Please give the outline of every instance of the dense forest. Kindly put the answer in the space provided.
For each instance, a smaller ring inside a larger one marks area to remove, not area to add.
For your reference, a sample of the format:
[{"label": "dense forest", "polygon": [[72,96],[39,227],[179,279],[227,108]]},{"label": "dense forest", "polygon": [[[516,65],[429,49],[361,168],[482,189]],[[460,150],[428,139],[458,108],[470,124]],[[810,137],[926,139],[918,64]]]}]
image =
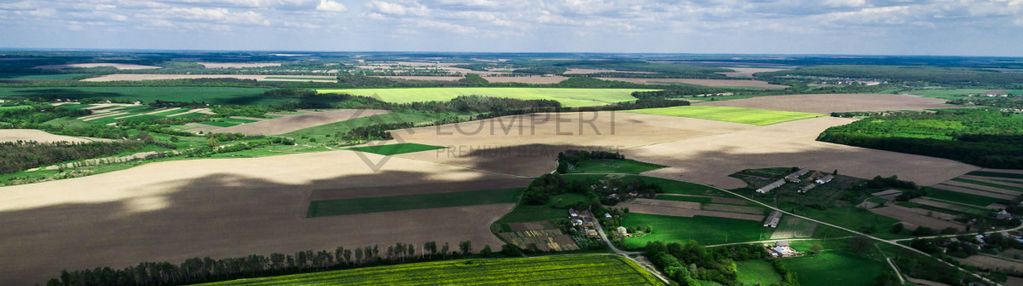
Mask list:
[{"label": "dense forest", "polygon": [[962,109],[960,110],[941,110],[936,112],[898,113],[876,115],[847,125],[832,127],[824,131],[817,139],[822,141],[878,149],[952,159],[985,167],[1018,169],[1023,168],[1023,115],[987,109]]},{"label": "dense forest", "polygon": [[12,173],[36,167],[46,166],[58,163],[113,155],[123,152],[142,149],[146,144],[140,141],[117,141],[111,142],[74,143],[66,142],[47,143],[27,142],[0,142],[0,173]]}]

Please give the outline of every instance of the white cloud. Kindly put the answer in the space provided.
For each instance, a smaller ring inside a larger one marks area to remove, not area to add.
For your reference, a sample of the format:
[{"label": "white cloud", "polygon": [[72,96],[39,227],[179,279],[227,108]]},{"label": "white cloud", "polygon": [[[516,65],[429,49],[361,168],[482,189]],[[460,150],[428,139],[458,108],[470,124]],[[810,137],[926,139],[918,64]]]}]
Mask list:
[{"label": "white cloud", "polygon": [[344,5],[338,2],[331,0],[321,0],[319,4],[316,9],[320,11],[337,12],[344,12],[348,9]]}]

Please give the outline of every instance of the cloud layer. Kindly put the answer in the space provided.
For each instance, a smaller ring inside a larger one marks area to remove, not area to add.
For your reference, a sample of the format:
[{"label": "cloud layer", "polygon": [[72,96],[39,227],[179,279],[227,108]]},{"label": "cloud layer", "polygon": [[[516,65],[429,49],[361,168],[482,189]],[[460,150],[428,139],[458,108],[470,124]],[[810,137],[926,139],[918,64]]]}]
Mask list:
[{"label": "cloud layer", "polygon": [[997,0],[983,1],[949,0],[926,1],[910,0],[786,0],[774,1],[703,0],[677,1],[655,0],[572,0],[558,1],[536,0],[503,1],[493,0],[381,0],[359,1],[335,0],[166,0],[148,1],[126,0],[0,0],[0,34],[9,35],[0,40],[0,47],[219,49],[497,51],[681,52],[708,53],[811,53],[1023,55],[1023,0]]}]

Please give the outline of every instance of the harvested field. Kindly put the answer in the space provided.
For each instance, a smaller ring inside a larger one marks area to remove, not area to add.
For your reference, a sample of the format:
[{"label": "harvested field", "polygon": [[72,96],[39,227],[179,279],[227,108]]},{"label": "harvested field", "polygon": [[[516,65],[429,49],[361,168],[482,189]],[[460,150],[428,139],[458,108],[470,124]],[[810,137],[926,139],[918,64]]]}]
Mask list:
[{"label": "harvested field", "polygon": [[950,228],[954,228],[958,230],[964,230],[965,226],[959,222],[951,221],[956,217],[955,215],[928,210],[890,205],[884,207],[869,209],[873,213],[893,218],[910,225],[927,227],[932,229],[939,230]]},{"label": "harvested field", "polygon": [[621,73],[644,74],[656,74],[656,72],[631,71],[624,71],[609,69],[599,69],[577,68],[569,68],[562,74],[569,75],[584,75],[606,73]]},{"label": "harvested field", "polygon": [[385,114],[390,111],[383,110],[337,109],[339,110],[313,111],[302,111],[297,114],[245,124],[222,128],[209,128],[208,132],[235,133],[240,133],[250,135],[279,135],[307,128],[364,117]]},{"label": "harvested field", "polygon": [[679,179],[726,188],[736,188],[746,186],[743,181],[726,176],[745,169],[768,168],[780,166],[796,166],[817,170],[838,170],[840,174],[864,178],[895,175],[926,186],[942,182],[978,168],[971,165],[944,159],[848,146],[815,141],[818,134],[828,127],[853,122],[850,118],[818,117],[710,136],[693,137],[672,142],[623,149],[623,153],[629,158],[670,167],[643,173],[647,175],[673,179]]},{"label": "harvested field", "polygon": [[111,67],[120,70],[138,70],[153,69],[157,69],[162,68],[158,66],[140,65],[132,64],[110,63],[82,63],[80,64],[55,65],[39,66],[34,68],[41,69],[55,69],[78,68],[88,68],[107,67]]},{"label": "harvested field", "polygon": [[980,254],[971,256],[965,259],[956,259],[965,264],[985,269],[1000,270],[1012,273],[1023,273],[1023,262],[994,256],[985,254]]},{"label": "harvested field", "polygon": [[981,182],[990,183],[1012,187],[1023,188],[1023,179],[1000,178],[986,177],[966,175],[958,177],[964,179],[973,180]]},{"label": "harvested field", "polygon": [[986,185],[951,180],[942,183],[942,185],[960,187],[978,190],[984,191],[992,193],[1012,196],[1016,196],[1020,195],[1020,192]]},{"label": "harvested field", "polygon": [[465,123],[392,131],[407,142],[449,147],[444,150],[397,155],[406,158],[463,166],[523,176],[538,176],[554,169],[553,160],[559,152],[569,149],[620,149],[725,133],[753,128],[749,125],[695,119],[626,113],[598,112],[547,114],[508,116]]},{"label": "harvested field", "polygon": [[1012,200],[1015,198],[1013,195],[1009,195],[1005,194],[992,192],[970,188],[960,186],[950,185],[946,183],[942,183],[931,187],[943,190],[956,192],[975,195],[998,199],[1005,200]]},{"label": "harvested field", "polygon": [[760,68],[738,67],[725,67],[734,71],[732,72],[719,72],[719,73],[729,77],[746,78],[752,78],[755,73],[766,72],[773,72],[777,71],[788,70],[783,68]]},{"label": "harvested field", "polygon": [[861,111],[913,110],[945,108],[955,108],[959,106],[946,104],[944,99],[928,98],[909,95],[879,94],[810,94],[804,95],[766,96],[724,101],[702,102],[697,105],[742,107],[799,112],[823,113]]},{"label": "harvested field", "polygon": [[251,62],[245,63],[236,63],[214,62],[197,62],[205,68],[210,69],[232,69],[249,68],[270,67],[274,67],[281,66],[281,63],[266,62],[260,63]]},{"label": "harvested field", "polygon": [[41,130],[31,129],[0,129],[0,142],[15,142],[22,141],[27,142],[32,141],[42,143],[67,142],[83,143],[86,142],[111,141],[107,139],[68,136],[52,134]]},{"label": "harvested field", "polygon": [[703,210],[721,211],[738,213],[753,214],[758,215],[763,214],[763,209],[757,207],[741,206],[736,205],[716,204],[713,203],[709,204],[704,204],[702,207]]},{"label": "harvested field", "polygon": [[312,82],[336,82],[336,78],[332,76],[300,75],[251,75],[229,74],[109,74],[80,80],[87,82],[102,82],[125,81],[169,80],[188,79],[234,79],[264,81],[289,81]]},{"label": "harvested field", "polygon": [[[510,177],[450,166],[392,157],[376,172],[351,150],[244,159],[209,159],[152,163],[125,170],[79,178],[0,188],[0,244],[0,259],[11,263],[0,263],[0,285],[30,285],[58,275],[62,269],[82,269],[100,266],[124,267],[144,261],[169,261],[177,263],[191,257],[227,257],[305,250],[333,249],[338,246],[390,245],[398,242],[420,244],[427,241],[448,242],[455,246],[460,241],[471,240],[476,250],[488,245],[496,249],[502,244],[490,231],[490,224],[512,208],[515,204],[496,204],[311,218],[304,218],[313,189],[353,189],[364,194],[400,188],[408,192],[430,193],[437,189],[456,191],[452,187],[422,188],[417,186],[494,180],[508,182],[503,188],[521,187],[521,182]],[[368,159],[378,163],[384,156],[363,154]]]},{"label": "harvested field", "polygon": [[767,82],[758,80],[726,79],[696,79],[674,78],[616,78],[598,78],[602,80],[619,81],[641,84],[686,84],[715,87],[733,87],[742,88],[765,89],[784,89],[789,86],[772,84]]},{"label": "harvested field", "polygon": [[911,202],[922,205],[951,210],[966,213],[970,213],[976,210],[969,207],[940,201],[933,200],[926,197],[922,197],[920,198],[916,198],[909,200]]}]

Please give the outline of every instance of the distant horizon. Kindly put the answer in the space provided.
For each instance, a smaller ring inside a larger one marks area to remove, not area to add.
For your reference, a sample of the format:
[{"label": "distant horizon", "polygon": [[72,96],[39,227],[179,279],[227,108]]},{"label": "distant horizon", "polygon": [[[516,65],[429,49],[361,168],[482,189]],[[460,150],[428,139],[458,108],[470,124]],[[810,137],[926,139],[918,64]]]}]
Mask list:
[{"label": "distant horizon", "polygon": [[36,47],[0,47],[0,51],[59,51],[82,52],[100,52],[104,51],[121,52],[208,52],[212,53],[245,52],[257,53],[261,52],[296,53],[420,53],[457,54],[578,54],[601,55],[691,55],[711,56],[715,55],[724,56],[789,56],[808,57],[812,56],[833,57],[851,56],[870,57],[931,57],[938,58],[942,57],[961,58],[1000,58],[1023,59],[1023,55],[1015,56],[991,55],[932,54],[855,54],[833,53],[714,53],[688,52],[624,52],[574,51],[473,51],[469,50],[459,51],[424,50],[299,50],[249,49],[175,49],[153,48],[58,48]]},{"label": "distant horizon", "polygon": [[603,53],[781,54],[968,56],[1023,57],[1023,0],[913,1],[865,0],[724,1],[606,0],[531,0],[515,1],[481,0],[173,0],[134,1],[114,0],[85,1],[0,0],[0,46],[11,48],[209,50],[310,51],[453,51]]}]

